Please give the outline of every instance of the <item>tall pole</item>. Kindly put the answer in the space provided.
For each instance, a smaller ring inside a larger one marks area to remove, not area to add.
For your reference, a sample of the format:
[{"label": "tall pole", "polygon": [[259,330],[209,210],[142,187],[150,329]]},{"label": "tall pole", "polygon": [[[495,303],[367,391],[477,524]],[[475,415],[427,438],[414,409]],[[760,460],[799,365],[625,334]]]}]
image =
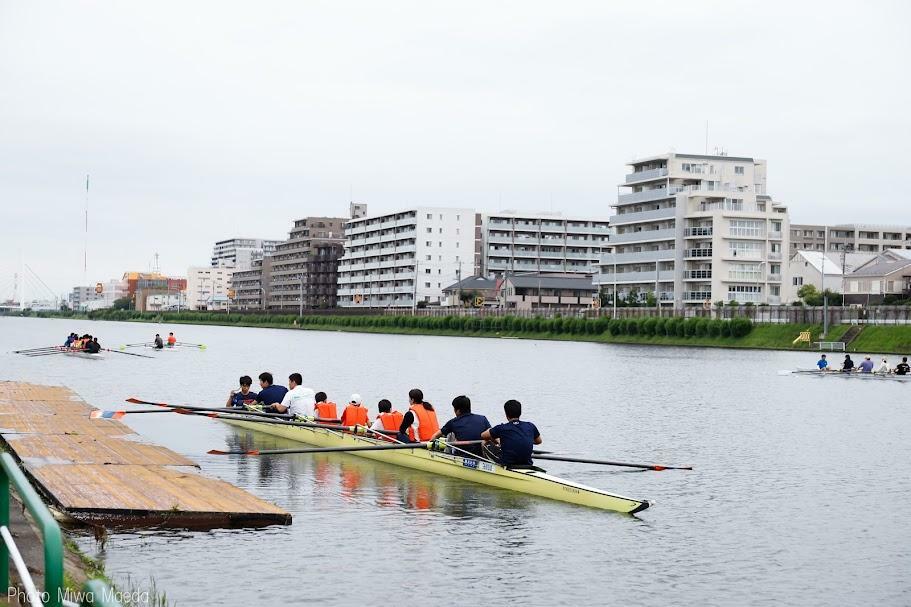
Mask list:
[{"label": "tall pole", "polygon": [[612,248],[612,256],[614,261],[613,266],[613,274],[614,278],[613,291],[613,304],[612,319],[617,318],[617,268],[616,253]]},{"label": "tall pole", "polygon": [[823,337],[826,337],[828,332],[828,298],[826,293],[825,280],[825,262],[828,250],[828,227],[826,227],[824,242],[824,250],[822,258],[821,267],[822,273],[821,282],[823,294],[823,312],[824,316],[823,323]]},{"label": "tall pole", "polygon": [[415,275],[413,289],[412,314],[416,316],[417,302],[417,286],[419,278],[418,269],[419,271],[419,262],[415,253]]},{"label": "tall pole", "polygon": [[84,285],[87,281],[87,251],[88,229],[88,215],[89,193],[89,188],[90,178],[88,173],[86,179],[85,205],[84,230],[84,258],[83,281]]},{"label": "tall pole", "polygon": [[300,288],[299,311],[299,317],[302,317],[303,308],[304,294],[304,275],[303,272],[300,276]]}]

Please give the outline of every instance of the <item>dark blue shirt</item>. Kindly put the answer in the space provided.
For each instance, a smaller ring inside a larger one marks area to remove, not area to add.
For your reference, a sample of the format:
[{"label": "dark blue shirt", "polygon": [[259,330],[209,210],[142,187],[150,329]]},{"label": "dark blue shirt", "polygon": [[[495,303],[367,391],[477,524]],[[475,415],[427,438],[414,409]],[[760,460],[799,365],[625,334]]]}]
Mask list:
[{"label": "dark blue shirt", "polygon": [[[441,434],[445,437],[451,433],[455,434],[456,440],[465,441],[480,440],[482,432],[490,428],[490,424],[486,416],[470,413],[450,419],[440,428]],[[479,457],[481,456],[481,444],[476,445],[468,445],[458,448],[469,452]],[[463,455],[462,451],[456,451],[455,455]]]},{"label": "dark blue shirt", "polygon": [[535,438],[541,435],[533,423],[519,420],[513,420],[506,423],[500,424],[490,429],[491,438],[500,438],[501,456],[501,463],[505,465],[533,465],[532,454]]},{"label": "dark blue shirt", "polygon": [[233,407],[244,407],[244,401],[248,400],[253,401],[257,400],[257,393],[250,391],[245,395],[240,392],[236,392],[232,397],[231,401]]},{"label": "dark blue shirt", "polygon": [[277,403],[281,403],[285,395],[288,391],[286,387],[278,385],[271,385],[261,391],[256,398],[256,400],[266,406]]}]

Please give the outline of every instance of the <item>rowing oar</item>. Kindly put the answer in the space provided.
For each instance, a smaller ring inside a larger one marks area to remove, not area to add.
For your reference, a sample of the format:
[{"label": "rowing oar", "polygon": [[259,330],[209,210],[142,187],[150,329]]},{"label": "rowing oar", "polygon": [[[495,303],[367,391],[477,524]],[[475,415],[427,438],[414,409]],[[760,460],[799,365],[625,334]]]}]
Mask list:
[{"label": "rowing oar", "polygon": [[[265,450],[233,451],[210,450],[206,453],[212,455],[270,455],[346,452],[375,451],[396,450],[430,448],[434,441],[412,443],[379,445],[341,447],[311,448],[300,448]],[[447,442],[447,446],[462,446],[479,444],[484,441],[469,441]]]},{"label": "rowing oar", "polygon": [[174,405],[149,401],[145,401],[134,398],[127,398],[126,402],[137,404],[150,405],[172,409],[179,408],[188,411],[203,413],[229,413],[259,416],[282,419],[292,419],[289,414],[263,412],[264,411],[249,410],[230,407],[223,407],[219,408],[211,407],[202,407],[187,405]]},{"label": "rowing oar", "polygon": [[28,357],[37,357],[62,354],[69,352],[77,352],[81,350],[56,349],[58,350],[51,350],[38,352],[28,353],[21,354]]},{"label": "rowing oar", "polygon": [[563,456],[544,454],[543,452],[533,451],[533,455],[535,459],[539,459],[580,463],[584,463],[625,467],[630,467],[657,471],[668,470],[692,470],[693,466],[669,466],[653,464],[641,464],[589,459],[567,457]]},{"label": "rowing oar", "polygon": [[89,419],[119,419],[128,414],[161,413],[196,414],[195,412],[180,408],[172,409],[137,410],[133,411],[123,410],[116,411],[96,409],[90,412]]},{"label": "rowing oar", "polygon": [[139,357],[150,358],[156,358],[151,356],[115,350],[108,348],[101,348],[102,351],[114,353]]},{"label": "rowing oar", "polygon": [[59,350],[65,347],[64,346],[57,346],[53,346],[36,348],[25,349],[13,351],[13,353],[22,354],[26,354],[34,352],[42,352],[46,351]]}]

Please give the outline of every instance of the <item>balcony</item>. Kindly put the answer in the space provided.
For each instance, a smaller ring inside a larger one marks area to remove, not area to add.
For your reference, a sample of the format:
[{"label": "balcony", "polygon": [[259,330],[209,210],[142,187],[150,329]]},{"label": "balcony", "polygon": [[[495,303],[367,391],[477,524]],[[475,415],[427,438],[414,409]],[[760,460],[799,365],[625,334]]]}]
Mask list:
[{"label": "balcony", "polygon": [[782,255],[780,251],[778,252],[770,252],[768,255],[768,259],[771,260],[780,260],[782,259]]},{"label": "balcony", "polygon": [[685,238],[701,237],[708,237],[713,235],[713,227],[692,227],[690,228],[685,228],[684,233]]},{"label": "balcony", "polygon": [[707,290],[703,291],[690,291],[684,292],[683,297],[684,301],[689,302],[697,302],[701,303],[707,300],[711,300],[712,296],[711,290]]},{"label": "balcony", "polygon": [[713,254],[713,248],[694,248],[692,249],[687,249],[685,252],[685,258],[711,258]]},{"label": "balcony", "polygon": [[782,232],[780,231],[770,231],[768,235],[769,239],[780,240],[782,239]]},{"label": "balcony", "polygon": [[660,168],[636,172],[625,175],[625,184],[633,183],[643,181],[658,179],[658,178],[667,177],[668,171],[666,167],[664,168]]},{"label": "balcony", "polygon": [[763,293],[743,292],[728,292],[726,299],[728,301],[736,301],[739,303],[744,303],[748,302],[753,303],[761,303],[763,300]]},{"label": "balcony", "polygon": [[667,187],[662,187],[619,195],[617,201],[618,205],[665,199],[672,195]]},{"label": "balcony", "polygon": [[600,264],[603,265],[620,264],[642,262],[667,261],[672,261],[675,259],[676,249],[662,249],[647,251],[631,252],[612,254],[602,254]]},{"label": "balcony", "polygon": [[783,276],[779,273],[770,273],[767,278],[769,282],[781,282]]},{"label": "balcony", "polygon": [[610,222],[612,226],[636,223],[640,222],[674,218],[676,215],[676,207],[665,207],[660,209],[636,212],[617,214],[610,217]]},{"label": "balcony", "polygon": [[[654,271],[643,271],[641,272],[627,272],[617,273],[615,282],[613,272],[608,272],[599,274],[595,277],[595,281],[601,284],[619,284],[646,283],[654,285],[656,278]],[[674,272],[669,270],[664,270],[659,273],[658,282],[672,282],[674,279]]]},{"label": "balcony", "polygon": [[631,232],[627,232],[620,234],[614,234],[610,239],[610,244],[618,244],[636,242],[652,241],[657,240],[675,240],[675,229],[669,227],[668,229],[648,230],[642,230]]},{"label": "balcony", "polygon": [[683,272],[683,280],[708,280],[712,278],[712,270],[710,269],[708,270],[688,270]]}]

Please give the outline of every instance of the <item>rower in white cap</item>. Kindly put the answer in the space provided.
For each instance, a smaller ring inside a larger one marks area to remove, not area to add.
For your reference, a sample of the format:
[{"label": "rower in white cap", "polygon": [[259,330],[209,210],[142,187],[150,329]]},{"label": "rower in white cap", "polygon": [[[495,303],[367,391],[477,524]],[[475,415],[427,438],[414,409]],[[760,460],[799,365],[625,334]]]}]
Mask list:
[{"label": "rower in white cap", "polygon": [[363,405],[362,397],[358,394],[352,394],[349,403],[344,410],[341,417],[341,425],[346,426],[353,426],[355,425],[368,426],[369,422],[367,410]]}]

